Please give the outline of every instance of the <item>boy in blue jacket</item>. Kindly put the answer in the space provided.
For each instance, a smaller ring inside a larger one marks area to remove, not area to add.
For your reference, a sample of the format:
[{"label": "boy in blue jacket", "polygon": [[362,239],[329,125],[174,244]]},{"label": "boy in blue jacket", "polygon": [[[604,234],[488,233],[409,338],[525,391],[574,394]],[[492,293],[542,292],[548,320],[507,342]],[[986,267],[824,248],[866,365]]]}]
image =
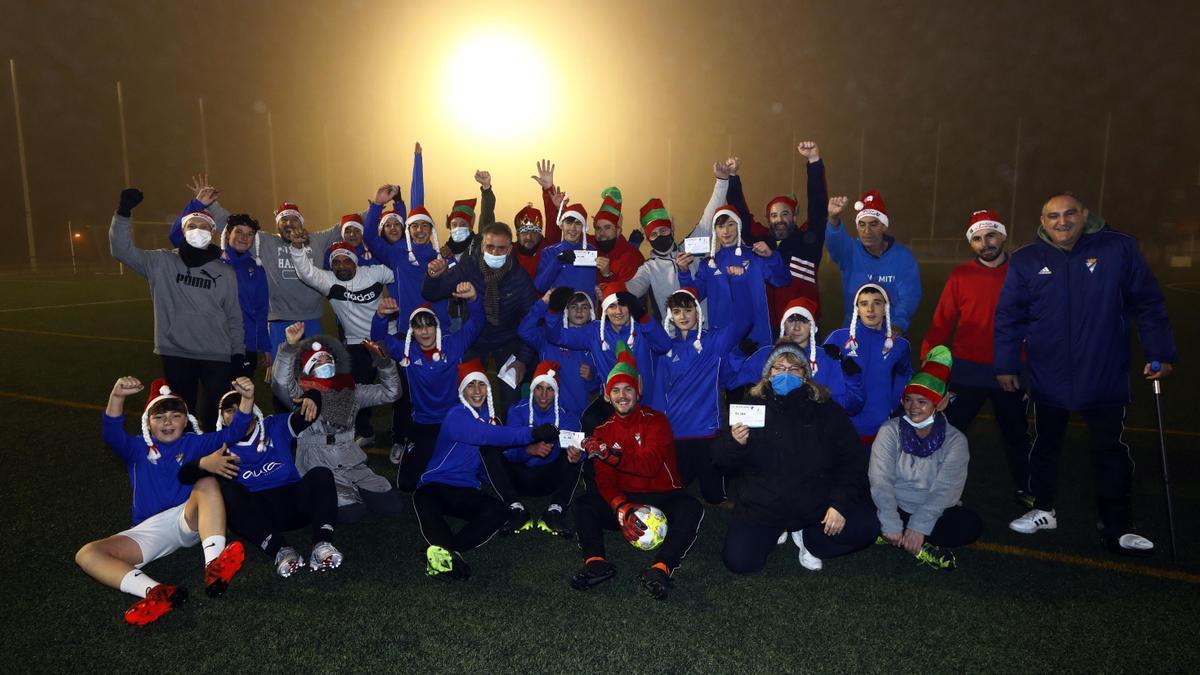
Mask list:
[{"label": "boy in blue jacket", "polygon": [[587,325],[594,319],[593,303],[590,294],[563,287],[546,294],[543,301],[534,304],[519,326],[518,333],[523,341],[538,352],[540,360],[558,362],[561,367],[558,371],[559,403],[567,412],[579,418],[599,391],[599,380],[596,363],[590,351],[580,351],[554,345],[547,340],[545,322],[553,320],[547,314],[562,315],[563,328],[575,328]]},{"label": "boy in blue jacket", "polygon": [[396,299],[386,298],[381,301],[372,325],[372,340],[382,340],[389,355],[397,362],[406,379],[406,390],[412,402],[413,423],[407,431],[411,444],[400,458],[396,482],[397,488],[404,492],[413,492],[432,455],[440,428],[449,411],[460,404],[453,387],[456,369],[483,329],[484,310],[472,284],[461,281],[453,296],[468,301],[468,318],[459,331],[443,335],[441,322],[432,307],[427,303],[414,309],[408,316],[408,327],[403,339],[387,334],[389,319],[399,311]]},{"label": "boy in blue jacket", "polygon": [[159,583],[140,568],[179,549],[202,543],[205,562],[205,583],[207,595],[219,598],[243,563],[245,553],[240,542],[226,544],[224,506],[217,483],[212,478],[198,481],[194,488],[180,483],[177,476],[181,465],[202,458],[204,467],[220,461],[224,445],[234,443],[246,433],[252,419],[254,384],[244,376],[232,382],[241,399],[229,426],[218,432],[199,434],[187,432],[188,423],[197,426],[182,398],[172,392],[163,379],[154,381],[143,414],[139,436],[124,431],[124,400],[145,388],[136,377],[126,376],[116,380],[103,417],[102,430],[104,441],[126,465],[133,490],[132,527],[112,536],[85,544],[75,555],[76,563],[89,575],[108,586],[142,598],[125,612],[125,622],[140,626],[153,622],[187,600],[187,589]]},{"label": "boy in blue jacket", "polygon": [[[569,454],[556,437],[552,442],[536,442],[505,448],[485,448],[483,452],[484,465],[493,486],[501,500],[510,504],[511,516],[502,533],[516,533],[535,528],[557,536],[570,536],[571,531],[563,511],[569,507],[580,476],[580,448],[576,445]],[[579,417],[559,406],[559,381],[560,363],[544,360],[538,364],[531,382],[530,397],[512,404],[506,418],[506,426],[536,428],[547,423],[566,431],[580,431]],[[536,523],[521,501],[521,496],[550,496],[551,503]]]},{"label": "boy in blue jacket", "polygon": [[880,426],[892,415],[912,374],[909,343],[904,337],[892,337],[891,305],[887,291],[879,284],[865,283],[856,291],[854,298],[853,311],[849,327],[836,330],[826,340],[825,345],[837,347],[862,370],[863,407],[851,417],[851,421],[868,453]]},{"label": "boy in blue jacket", "polygon": [[[481,490],[484,470],[481,454],[481,446],[511,447],[535,442],[554,443],[559,432],[551,423],[534,427],[504,427],[496,420],[491,389],[481,361],[474,359],[458,365],[458,395],[460,403],[446,415],[437,438],[435,452],[413,495],[413,502],[420,529],[428,544],[426,574],[432,578],[465,582],[472,572],[461,555],[487,542],[510,517],[510,509],[502,502]],[[466,524],[455,533],[446,522],[447,515],[464,520]]]},{"label": "boy in blue jacket", "polygon": [[706,263],[700,265],[694,277],[691,271],[692,256],[685,253],[677,256],[679,287],[692,287],[698,291],[700,300],[707,300],[711,327],[720,327],[712,323],[715,317],[733,317],[743,309],[736,304],[729,281],[730,269],[741,268],[746,276],[747,293],[752,321],[749,338],[758,348],[772,344],[771,323],[767,297],[767,285],[780,288],[790,285],[791,276],[780,254],[761,241],[749,246],[744,246],[741,237],[741,219],[734,206],[727,204],[716,210],[710,249],[711,253]]},{"label": "boy in blue jacket", "polygon": [[534,285],[539,293],[544,293],[555,287],[569,287],[577,291],[592,293],[596,285],[596,266],[577,259],[576,252],[588,249],[586,234],[587,212],[581,204],[575,203],[561,209],[558,219],[562,234],[562,241],[546,246],[541,253]]}]

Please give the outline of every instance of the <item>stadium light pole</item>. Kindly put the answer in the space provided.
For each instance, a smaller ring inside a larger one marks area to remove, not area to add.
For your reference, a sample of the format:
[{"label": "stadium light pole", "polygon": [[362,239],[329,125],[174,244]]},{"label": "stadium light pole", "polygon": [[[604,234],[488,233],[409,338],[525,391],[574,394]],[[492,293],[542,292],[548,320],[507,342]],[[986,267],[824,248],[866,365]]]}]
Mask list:
[{"label": "stadium light pole", "polygon": [[15,121],[24,203],[29,261],[31,270],[36,271],[37,267],[36,245],[34,235],[28,176],[26,162],[26,156],[20,110],[18,87],[14,59],[10,59],[10,71],[13,94]]}]

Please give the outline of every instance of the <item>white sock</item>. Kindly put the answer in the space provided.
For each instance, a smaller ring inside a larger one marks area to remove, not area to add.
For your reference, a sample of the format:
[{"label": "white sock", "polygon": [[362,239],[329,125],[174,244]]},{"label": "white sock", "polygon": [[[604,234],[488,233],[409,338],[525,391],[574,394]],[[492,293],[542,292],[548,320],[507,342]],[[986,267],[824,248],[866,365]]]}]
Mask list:
[{"label": "white sock", "polygon": [[129,572],[121,579],[120,586],[121,591],[138,597],[145,598],[148,591],[159,583],[139,569],[134,569]]},{"label": "white sock", "polygon": [[555,511],[561,513],[563,510],[561,506],[557,504],[551,504],[547,509],[547,511]]},{"label": "white sock", "polygon": [[521,502],[517,501],[510,504],[510,509],[518,509],[525,510],[525,508]]},{"label": "white sock", "polygon": [[202,545],[206,565],[210,563],[218,557],[225,547],[226,543],[226,538],[222,535],[213,535],[203,540]]}]

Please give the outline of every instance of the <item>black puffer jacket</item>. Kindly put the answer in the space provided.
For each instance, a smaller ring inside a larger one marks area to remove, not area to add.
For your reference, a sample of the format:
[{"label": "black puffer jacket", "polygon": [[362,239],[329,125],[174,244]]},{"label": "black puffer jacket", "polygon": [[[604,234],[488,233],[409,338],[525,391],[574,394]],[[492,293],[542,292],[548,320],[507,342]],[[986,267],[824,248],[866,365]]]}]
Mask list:
[{"label": "black puffer jacket", "polygon": [[734,442],[730,430],[725,430],[712,446],[713,464],[733,478],[731,496],[735,503],[734,516],[793,531],[819,522],[830,505],[843,514],[868,499],[867,454],[845,412],[833,401],[815,402],[809,396],[809,389],[806,385],[781,398],[769,390],[765,399],[750,397],[745,403],[766,406],[765,428],[752,429],[746,446]]}]

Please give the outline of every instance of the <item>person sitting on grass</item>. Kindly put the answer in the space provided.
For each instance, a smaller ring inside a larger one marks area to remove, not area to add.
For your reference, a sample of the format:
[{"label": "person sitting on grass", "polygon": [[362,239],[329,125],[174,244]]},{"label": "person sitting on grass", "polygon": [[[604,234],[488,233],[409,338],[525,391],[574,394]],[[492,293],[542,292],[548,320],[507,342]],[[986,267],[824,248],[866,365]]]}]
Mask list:
[{"label": "person sitting on grass", "polygon": [[[482,478],[485,474],[481,453],[482,446],[509,447],[537,442],[551,444],[557,441],[558,431],[554,425],[507,427],[501,425],[495,415],[492,391],[481,361],[477,357],[458,365],[458,395],[460,403],[446,414],[437,439],[435,452],[413,495],[413,503],[421,532],[428,545],[426,575],[441,580],[466,581],[472,572],[462,555],[491,539],[505,522],[518,515],[502,502],[482,491]],[[452,532],[446,521],[446,515],[467,521],[457,532]]]},{"label": "person sitting on grass", "polygon": [[234,380],[232,385],[241,398],[228,426],[217,432],[198,434],[185,432],[189,423],[197,426],[182,398],[174,394],[163,379],[154,381],[141,420],[141,434],[128,434],[124,429],[124,404],[127,397],[143,390],[144,385],[134,376],[123,376],[114,383],[101,424],[104,441],[127,466],[133,490],[132,527],[110,537],[88,543],[75,554],[76,563],[97,581],[140,598],[124,615],[126,623],[139,626],[150,623],[187,601],[187,589],[160,583],[142,571],[142,567],[179,549],[202,543],[205,565],[205,587],[209,597],[220,597],[245,560],[241,542],[225,543],[225,510],[218,484],[213,478],[200,479],[193,487],[180,483],[177,477],[180,465],[199,459],[206,469],[219,464],[221,449],[243,437],[252,420],[254,385],[247,377]]},{"label": "person sitting on grass", "polygon": [[673,584],[672,577],[696,539],[703,514],[701,503],[685,491],[680,481],[671,426],[663,413],[640,404],[642,383],[633,354],[622,341],[616,345],[617,362],[606,378],[605,396],[615,412],[595,429],[593,436],[585,442],[585,449],[594,469],[596,490],[590,490],[577,501],[573,509],[584,565],[569,581],[575,590],[587,590],[613,578],[617,568],[605,558],[604,530],[619,531],[631,542],[637,540],[646,530],[637,513],[645,504],[661,509],[668,520],[667,536],[657,550],[654,563],[639,574],[640,586],[654,599],[665,601]]},{"label": "person sitting on grass", "polygon": [[[569,507],[580,477],[580,457],[576,453],[570,459],[556,438],[551,442],[537,442],[505,448],[483,448],[483,461],[493,487],[502,501],[509,503],[514,513],[501,534],[516,533],[535,528],[553,535],[569,537],[572,533],[564,512]],[[507,426],[535,428],[549,423],[561,430],[580,432],[579,414],[572,414],[559,405],[559,379],[560,363],[542,360],[535,370],[531,385],[530,397],[512,405],[507,414]],[[522,496],[550,496],[551,502],[538,520],[526,514],[525,506],[520,500]]]},{"label": "person sitting on grass", "polygon": [[456,369],[483,330],[485,322],[485,310],[472,282],[464,281],[459,283],[452,297],[466,301],[468,316],[461,329],[455,332],[443,333],[443,324],[434,307],[426,303],[415,308],[407,317],[408,328],[402,339],[388,334],[388,323],[399,311],[397,300],[389,298],[382,299],[372,324],[371,335],[373,340],[382,340],[388,353],[395,359],[405,374],[408,394],[412,402],[412,421],[408,433],[411,444],[399,457],[396,485],[399,490],[406,493],[413,492],[433,453],[440,427],[448,412],[459,404],[453,385]]},{"label": "person sitting on grass", "polygon": [[761,572],[774,545],[786,543],[789,534],[799,550],[799,563],[811,572],[821,570],[825,559],[848,554],[870,545],[880,531],[867,495],[866,458],[849,419],[841,407],[832,401],[827,389],[811,380],[808,355],[789,342],[775,348],[745,403],[764,407],[764,426],[758,429],[735,423],[714,445],[713,463],[732,478],[731,498],[735,505],[722,552],[723,564],[734,573]]},{"label": "person sitting on grass", "polygon": [[385,356],[381,347],[370,340],[363,340],[362,345],[372,356],[381,381],[376,384],[356,384],[350,373],[350,355],[343,343],[323,334],[305,339],[303,322],[296,322],[285,329],[286,344],[281,347],[276,360],[272,386],[277,399],[296,402],[306,390],[317,389],[322,395],[320,414],[314,423],[297,437],[296,465],[302,475],[316,467],[325,467],[333,472],[338,498],[338,522],[351,523],[361,519],[369,512],[386,516],[399,515],[403,510],[404,502],[388,481],[367,467],[367,455],[355,442],[355,418],[359,410],[392,403],[400,393],[399,379],[395,362]]},{"label": "person sitting on grass", "polygon": [[967,545],[979,538],[983,523],[977,514],[959,503],[967,477],[969,455],[967,438],[949,423],[942,411],[949,402],[946,389],[952,363],[950,350],[940,345],[931,348],[920,370],[905,387],[902,400],[905,416],[886,421],[873,442],[869,473],[872,497],[877,508],[883,539],[933,568],[948,571],[957,567],[955,553],[941,549]]},{"label": "person sitting on grass", "polygon": [[[213,471],[202,469],[198,460],[187,464],[178,472],[181,483],[192,484],[207,475],[218,476],[230,529],[239,536],[256,545],[274,562],[277,575],[287,578],[305,564],[305,560],[287,540],[284,532],[311,525],[313,547],[307,563],[311,571],[325,571],[339,566],[344,558],[333,543],[337,514],[337,495],[332,472],[327,467],[314,467],[301,477],[293,460],[293,449],[296,438],[319,417],[321,393],[312,388],[295,401],[297,409],[291,413],[281,413],[264,418],[257,405],[253,410],[255,421],[240,441],[230,444]],[[218,430],[232,422],[237,402],[236,392],[232,391],[221,397]]]}]

